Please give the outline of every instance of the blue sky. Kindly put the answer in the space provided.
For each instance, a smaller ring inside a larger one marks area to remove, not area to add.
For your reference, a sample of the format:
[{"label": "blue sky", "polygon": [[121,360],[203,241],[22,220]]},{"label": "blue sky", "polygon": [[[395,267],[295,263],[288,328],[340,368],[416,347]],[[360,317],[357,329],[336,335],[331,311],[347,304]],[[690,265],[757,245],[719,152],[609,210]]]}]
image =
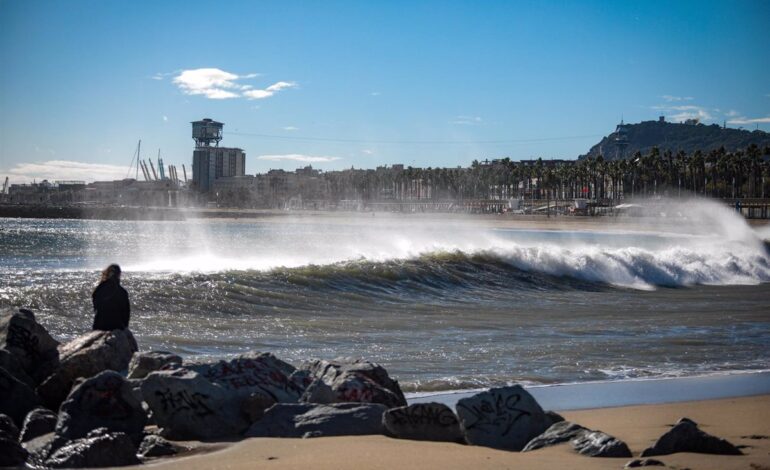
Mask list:
[{"label": "blue sky", "polygon": [[662,114],[674,121],[697,116],[707,123],[728,121],[732,127],[770,129],[770,2],[606,1],[543,2],[371,1],[262,1],[70,1],[0,0],[0,176],[19,182],[33,178],[98,180],[125,173],[139,138],[143,143],[143,157],[155,157],[160,147],[165,163],[189,166],[193,147],[189,122],[207,116],[226,123],[224,145],[242,147],[247,153],[247,173],[263,172],[271,168],[293,169],[309,162],[322,170],[398,163],[416,166],[465,166],[475,158],[575,158],[612,130],[621,117],[630,122],[653,119]]}]

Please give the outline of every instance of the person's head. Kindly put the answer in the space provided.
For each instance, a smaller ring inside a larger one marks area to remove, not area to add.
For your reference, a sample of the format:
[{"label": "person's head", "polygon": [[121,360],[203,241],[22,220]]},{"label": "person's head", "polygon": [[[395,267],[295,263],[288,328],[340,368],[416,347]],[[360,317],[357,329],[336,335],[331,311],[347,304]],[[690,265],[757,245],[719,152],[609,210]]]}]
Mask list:
[{"label": "person's head", "polygon": [[119,283],[120,279],[121,272],[121,268],[116,264],[110,264],[106,269],[102,271],[101,282],[104,282],[109,280],[113,280]]}]

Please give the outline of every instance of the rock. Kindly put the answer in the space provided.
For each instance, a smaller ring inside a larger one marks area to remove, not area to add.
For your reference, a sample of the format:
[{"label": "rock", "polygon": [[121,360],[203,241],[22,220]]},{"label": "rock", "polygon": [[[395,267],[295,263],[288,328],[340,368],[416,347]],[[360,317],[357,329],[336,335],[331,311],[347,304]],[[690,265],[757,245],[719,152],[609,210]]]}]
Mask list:
[{"label": "rock", "polygon": [[339,402],[336,394],[330,385],[328,385],[321,379],[314,379],[308,386],[303,394],[300,398],[299,401],[303,403],[317,403],[322,404],[335,403]]},{"label": "rock", "polygon": [[550,411],[550,410],[545,412],[549,419],[552,424],[565,421],[565,419],[559,414],[553,411]]},{"label": "rock", "polygon": [[163,430],[163,436],[180,440],[193,439],[205,440],[240,435],[251,423],[241,411],[242,398],[219,384],[213,383],[196,372],[184,369],[151,372],[141,384],[142,396],[152,411],[155,421]]},{"label": "rock", "polygon": [[127,377],[130,379],[140,379],[145,377],[151,372],[159,370],[163,370],[170,367],[181,366],[183,360],[180,356],[164,351],[151,351],[149,352],[135,352],[131,359],[128,368],[129,372]]},{"label": "rock", "polygon": [[665,466],[665,463],[655,459],[646,458],[642,459],[635,459],[630,461],[625,464],[624,468],[637,468],[647,466]]},{"label": "rock", "polygon": [[27,373],[25,369],[22,366],[18,358],[10,352],[4,349],[0,349],[0,368],[4,369],[14,377],[32,389],[36,388],[37,384]]},{"label": "rock", "polygon": [[26,309],[6,309],[0,313],[0,349],[4,349],[15,356],[21,366],[36,383],[40,383],[53,369],[58,361],[58,349],[59,343],[51,337],[45,328],[37,322],[33,313]]},{"label": "rock", "polygon": [[104,428],[109,432],[123,433],[133,439],[137,445],[140,441],[147,418],[140,402],[132,392],[130,383],[118,373],[113,371],[104,371],[86,380],[76,386],[61,406],[55,431],[57,436],[70,440],[86,437],[93,429]]},{"label": "rock", "polygon": [[212,364],[185,364],[184,368],[197,372],[203,377],[242,398],[247,397],[253,393],[258,392],[271,398],[277,402],[297,402],[304,390],[289,378],[296,369],[291,365],[281,360],[270,353],[251,352],[240,356],[230,361],[222,361]]},{"label": "rock", "polygon": [[464,442],[464,437],[457,417],[453,411],[445,405],[440,403],[420,403],[388,410],[383,417],[383,424],[387,431],[395,437],[407,439],[433,441]]},{"label": "rock", "polygon": [[27,413],[39,404],[39,400],[33,389],[17,379],[4,369],[0,368],[0,413],[7,415],[13,420],[17,427],[21,426]]},{"label": "rock", "polygon": [[[317,360],[306,363],[303,367],[313,379],[319,379],[332,389],[334,401],[323,401],[327,403],[359,402],[370,403],[380,403],[392,408],[406,406],[406,400],[397,381],[390,378],[386,370],[378,364],[361,360],[338,360],[332,361]],[[313,396],[302,397],[306,400],[327,400],[331,398],[325,390],[321,390],[322,393],[317,393]]]},{"label": "rock", "polygon": [[584,431],[579,433],[570,443],[575,450],[582,455],[593,457],[631,457],[632,455],[627,445],[622,441],[600,431]]},{"label": "rock", "polygon": [[388,408],[380,404],[345,403],[333,404],[308,404],[302,403],[290,404],[278,403],[267,410],[263,418],[252,425],[246,433],[245,437],[302,437],[307,434],[314,437],[323,436],[362,435],[384,434],[383,415]]},{"label": "rock", "polygon": [[262,418],[265,411],[276,403],[272,398],[255,391],[241,402],[241,411],[250,423],[252,423]]},{"label": "rock", "polygon": [[26,442],[40,436],[54,431],[58,419],[57,414],[45,408],[36,408],[29,412],[24,421],[20,439],[21,442]]},{"label": "rock", "polygon": [[66,439],[57,439],[54,433],[51,432],[21,443],[27,452],[28,450],[27,464],[29,467],[36,468],[45,468],[45,462],[53,450],[67,443]]},{"label": "rock", "polygon": [[117,329],[110,331],[93,331],[65,344],[60,347],[59,365],[53,373],[37,389],[38,393],[46,406],[51,409],[57,409],[61,403],[67,396],[77,378],[89,378],[105,370],[122,371],[126,369],[133,354],[138,348],[132,333],[128,330]]},{"label": "rock", "polygon": [[174,444],[168,441],[160,436],[151,434],[145,437],[140,444],[138,451],[138,455],[142,458],[147,458],[167,456],[176,454],[179,452],[180,448]]},{"label": "rock", "polygon": [[139,464],[140,460],[136,456],[136,448],[129,436],[120,432],[105,434],[101,433],[74,440],[59,448],[46,460],[45,465],[52,468],[92,468],[126,466]]},{"label": "rock", "polygon": [[560,421],[550,426],[545,432],[531,440],[521,451],[525,452],[551,446],[572,440],[580,433],[588,430],[579,424],[566,421]]},{"label": "rock", "polygon": [[713,454],[728,455],[742,455],[742,452],[735,446],[726,440],[706,433],[699,429],[697,425],[691,420],[683,418],[673,427],[656,441],[653,446],[644,450],[641,454],[642,457],[646,457],[671,454],[681,452],[687,452]]},{"label": "rock", "polygon": [[545,413],[534,398],[519,385],[496,388],[459,400],[456,407],[461,426],[467,443],[507,450],[520,451],[530,441],[544,432],[552,424],[550,419]]},{"label": "rock", "polygon": [[4,435],[0,435],[0,467],[15,467],[24,465],[28,457],[28,453],[17,440],[9,438]]},{"label": "rock", "polygon": [[12,419],[8,416],[4,414],[0,414],[0,437],[7,438],[13,440],[18,440],[20,432],[18,428]]}]

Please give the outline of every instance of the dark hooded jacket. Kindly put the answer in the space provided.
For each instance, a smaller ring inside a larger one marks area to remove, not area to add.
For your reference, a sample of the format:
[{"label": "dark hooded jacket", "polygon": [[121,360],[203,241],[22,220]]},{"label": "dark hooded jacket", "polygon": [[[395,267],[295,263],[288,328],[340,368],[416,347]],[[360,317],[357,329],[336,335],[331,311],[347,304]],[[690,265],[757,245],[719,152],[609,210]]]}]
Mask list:
[{"label": "dark hooded jacket", "polygon": [[117,329],[123,329],[128,328],[130,316],[130,305],[127,291],[114,280],[110,279],[100,283],[94,291],[92,297],[95,314],[93,326],[93,330],[103,330],[107,331]]}]

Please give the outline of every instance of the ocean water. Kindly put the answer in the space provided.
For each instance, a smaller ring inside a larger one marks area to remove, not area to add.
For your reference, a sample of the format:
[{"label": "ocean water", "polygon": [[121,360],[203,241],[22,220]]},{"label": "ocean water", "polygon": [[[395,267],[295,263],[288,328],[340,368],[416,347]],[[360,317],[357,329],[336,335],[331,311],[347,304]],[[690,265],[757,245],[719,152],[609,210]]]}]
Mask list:
[{"label": "ocean water", "polygon": [[408,391],[458,390],[517,382],[544,384],[630,378],[683,376],[770,369],[770,256],[763,241],[770,233],[750,228],[742,219],[721,206],[703,201],[673,203],[629,225],[592,223],[588,229],[558,231],[508,228],[496,218],[371,214],[354,217],[328,216],[285,216],[254,220],[202,220],[171,222],[0,219],[0,306],[30,307],[53,335],[63,341],[89,330],[92,319],[90,296],[102,268],[113,261],[121,264],[132,303],[131,326],[143,350],[164,349],[197,359],[228,357],[249,350],[269,351],[296,365],[309,358],[361,357],[383,363]]}]

